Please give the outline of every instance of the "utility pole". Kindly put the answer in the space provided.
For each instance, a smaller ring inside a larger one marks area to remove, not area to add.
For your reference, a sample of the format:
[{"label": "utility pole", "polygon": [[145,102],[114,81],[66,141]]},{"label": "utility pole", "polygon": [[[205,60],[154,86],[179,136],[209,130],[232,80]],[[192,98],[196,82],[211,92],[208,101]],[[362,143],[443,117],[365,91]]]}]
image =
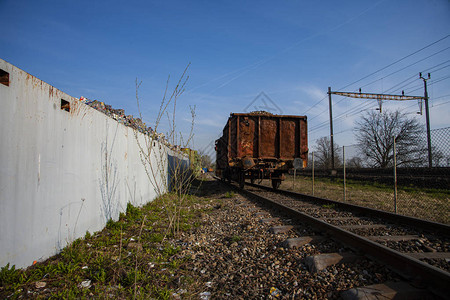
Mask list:
[{"label": "utility pole", "polygon": [[426,115],[426,120],[427,134],[428,154],[428,165],[430,169],[432,166],[432,161],[431,142],[430,126],[429,111],[428,97],[427,88],[427,80],[430,79],[430,73],[428,73],[428,78],[426,78],[422,77],[422,73],[419,73],[419,78],[423,80],[424,84],[424,96]]},{"label": "utility pole", "polygon": [[334,150],[333,131],[333,126],[332,111],[331,88],[332,87],[328,87],[329,105],[330,123],[330,134],[331,152],[331,167],[333,171],[335,168]]}]

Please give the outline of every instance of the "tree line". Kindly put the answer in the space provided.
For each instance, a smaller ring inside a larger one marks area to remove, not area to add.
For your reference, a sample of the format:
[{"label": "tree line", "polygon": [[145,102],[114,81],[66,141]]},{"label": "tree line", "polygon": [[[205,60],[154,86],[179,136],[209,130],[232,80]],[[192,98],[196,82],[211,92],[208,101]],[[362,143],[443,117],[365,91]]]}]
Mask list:
[{"label": "tree line", "polygon": [[[362,116],[355,124],[354,133],[357,144],[356,146],[358,154],[353,156],[349,159],[346,158],[346,166],[356,168],[368,167],[369,168],[388,168],[393,166],[394,162],[394,140],[395,138],[396,158],[397,166],[410,167],[421,167],[427,165],[427,145],[424,127],[416,118],[411,118],[397,109],[396,111],[385,111],[381,113],[373,111],[371,111]],[[316,142],[314,150],[315,167],[319,168],[328,169],[332,169],[332,156],[330,137],[321,137]],[[336,143],[334,143],[334,152],[335,168],[342,168],[342,148]],[[434,147],[432,148],[433,166],[438,166],[444,157],[443,153]]]}]

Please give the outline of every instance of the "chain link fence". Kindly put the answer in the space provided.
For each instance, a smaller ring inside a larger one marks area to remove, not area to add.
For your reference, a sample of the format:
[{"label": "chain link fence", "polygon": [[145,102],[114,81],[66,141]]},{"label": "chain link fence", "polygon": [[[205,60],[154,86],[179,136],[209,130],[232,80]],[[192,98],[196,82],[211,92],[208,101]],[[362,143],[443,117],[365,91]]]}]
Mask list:
[{"label": "chain link fence", "polygon": [[413,141],[409,141],[408,148],[398,144],[394,156],[394,139],[392,143],[392,149],[382,155],[388,155],[389,163],[387,167],[381,168],[374,167],[372,161],[364,155],[362,145],[353,145],[335,148],[335,168],[331,170],[330,165],[331,154],[311,151],[309,155],[308,167],[304,170],[296,172],[295,181],[293,174],[284,184],[284,188],[315,196],[354,204],[443,223],[450,224],[450,127],[431,131],[432,159],[432,168],[429,168],[428,162],[427,134],[425,133]]},{"label": "chain link fence", "polygon": [[[431,131],[432,153],[432,157],[433,167],[450,167],[450,127],[432,130]],[[426,136],[422,137],[426,139]]]}]

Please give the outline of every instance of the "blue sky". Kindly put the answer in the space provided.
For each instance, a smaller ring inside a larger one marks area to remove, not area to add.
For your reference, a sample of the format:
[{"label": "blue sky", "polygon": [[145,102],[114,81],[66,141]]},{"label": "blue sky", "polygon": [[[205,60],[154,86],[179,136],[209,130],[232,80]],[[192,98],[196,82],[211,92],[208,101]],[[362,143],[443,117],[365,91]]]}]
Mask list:
[{"label": "blue sky", "polygon": [[[399,94],[403,88],[406,94],[423,95],[422,81],[418,79],[418,72],[430,72],[433,79],[429,80],[431,128],[450,127],[450,0],[322,1],[60,1],[22,1],[0,0],[0,16],[2,31],[0,38],[0,58],[5,60],[75,97],[82,96],[103,101],[117,108],[124,108],[127,114],[138,114],[135,96],[135,80],[143,81],[139,91],[143,120],[153,126],[163,96],[167,79],[170,74],[169,90],[173,87],[187,65],[189,78],[184,94],[179,98],[177,108],[177,129],[185,134],[190,122],[189,106],[196,106],[194,148],[210,153],[212,143],[220,134],[230,113],[243,111],[263,91],[283,114],[308,115],[311,147],[316,139],[329,134],[327,89],[329,85],[334,90],[357,91],[360,86],[366,92]],[[333,103],[335,141],[341,145],[354,144],[352,129],[355,121],[365,112],[377,108],[375,100],[350,99],[334,96]],[[418,107],[416,102],[398,103],[383,103],[383,109],[401,109],[424,123],[425,117],[416,114]],[[167,128],[165,121],[160,128],[163,133]],[[253,107],[262,107],[257,101]]]}]

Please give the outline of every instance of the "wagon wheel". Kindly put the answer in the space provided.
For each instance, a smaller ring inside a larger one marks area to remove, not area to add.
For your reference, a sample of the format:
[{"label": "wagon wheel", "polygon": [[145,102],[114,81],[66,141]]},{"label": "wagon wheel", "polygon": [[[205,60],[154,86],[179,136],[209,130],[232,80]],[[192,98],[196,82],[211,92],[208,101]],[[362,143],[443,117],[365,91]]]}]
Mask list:
[{"label": "wagon wheel", "polygon": [[274,190],[276,190],[280,187],[281,183],[281,180],[279,179],[272,179],[272,186]]}]

